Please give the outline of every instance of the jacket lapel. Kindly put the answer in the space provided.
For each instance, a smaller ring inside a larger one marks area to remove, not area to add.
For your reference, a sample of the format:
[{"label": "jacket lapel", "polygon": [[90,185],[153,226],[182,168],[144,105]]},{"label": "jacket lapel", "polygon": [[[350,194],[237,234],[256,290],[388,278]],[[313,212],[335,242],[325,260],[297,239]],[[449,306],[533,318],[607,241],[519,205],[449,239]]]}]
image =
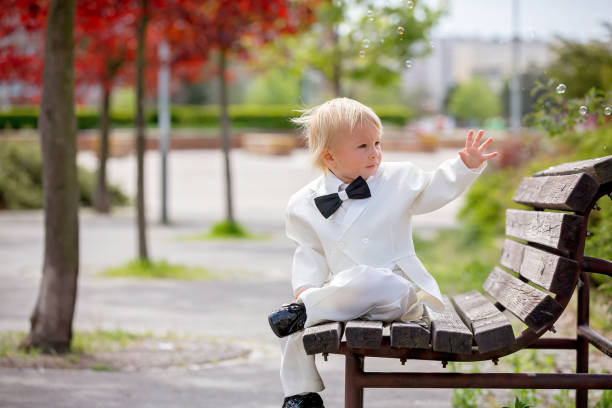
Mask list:
[{"label": "jacket lapel", "polygon": [[[371,197],[364,199],[354,200],[354,201],[348,210],[342,222],[342,231],[341,235],[344,236],[350,228],[364,211],[364,210],[372,205],[379,198],[377,194],[385,180],[384,167],[382,168],[380,173],[373,182],[368,182],[368,186],[370,189]],[[383,162],[380,166],[384,166]]]},{"label": "jacket lapel", "polygon": [[[336,217],[337,213],[334,214],[324,221],[328,223],[332,222],[336,226],[340,228],[340,237],[344,236],[346,233],[367,207],[368,208],[377,198],[377,193],[385,180],[385,176],[384,167],[380,169],[381,173],[376,178],[374,182],[368,182],[368,186],[370,189],[371,197],[364,199],[353,200],[343,217]],[[321,177],[318,183],[313,186],[316,196],[320,196],[332,193],[334,191],[327,191],[325,177]],[[317,211],[318,215],[322,217],[322,215]],[[380,166],[384,166],[383,162]]]},{"label": "jacket lapel", "polygon": [[[329,191],[327,186],[325,177],[322,177],[321,181],[315,188],[315,197],[336,193],[336,191]],[[340,211],[336,211],[335,213],[331,215],[328,219],[325,220],[326,223],[332,223],[338,227],[341,227],[343,223],[346,218],[346,214],[339,214]],[[323,218],[317,208],[317,214]],[[345,215],[345,217],[338,217],[338,215]]]}]

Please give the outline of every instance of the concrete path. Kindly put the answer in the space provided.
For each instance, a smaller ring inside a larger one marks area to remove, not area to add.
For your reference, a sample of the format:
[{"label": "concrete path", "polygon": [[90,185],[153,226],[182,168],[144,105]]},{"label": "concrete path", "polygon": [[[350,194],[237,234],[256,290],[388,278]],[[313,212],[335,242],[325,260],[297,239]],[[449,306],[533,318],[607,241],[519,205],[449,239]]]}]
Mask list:
[{"label": "concrete path", "polygon": [[[157,179],[159,156],[148,152],[146,160],[149,247],[152,258],[205,267],[222,275],[222,279],[196,282],[101,278],[96,275],[105,267],[118,265],[132,259],[136,252],[134,212],[129,208],[102,217],[87,210],[81,210],[81,269],[74,327],[78,332],[97,328],[182,334],[198,334],[243,343],[253,350],[249,357],[208,365],[195,370],[173,370],[138,372],[103,372],[68,370],[0,370],[0,407],[80,407],[85,406],[116,407],[280,407],[282,399],[278,370],[280,356],[278,342],[267,326],[266,316],[270,310],[289,299],[292,246],[283,236],[283,212],[288,197],[316,175],[309,167],[307,154],[301,150],[288,157],[261,157],[238,150],[232,154],[237,218],[253,232],[268,235],[267,239],[243,241],[185,241],[186,236],[207,231],[212,223],[223,218],[224,203],[221,155],[215,151],[174,151],[170,160],[170,226],[158,224],[159,203]],[[40,278],[43,247],[43,217],[40,211],[0,212],[0,300],[0,330],[29,330],[28,318],[35,304]],[[451,390],[366,390],[366,406],[386,408],[413,406],[449,407]],[[322,394],[328,408],[343,406],[343,358],[330,355],[330,361],[318,363],[327,388]],[[460,199],[438,211],[415,218],[415,230],[426,233],[454,225],[454,216],[460,205]],[[109,166],[110,178],[132,195],[135,183],[134,157],[111,159]],[[456,154],[456,150],[442,150],[435,154],[388,153],[386,160],[410,160],[428,170]],[[399,369],[399,361],[366,361],[366,370]],[[410,361],[403,370],[442,369],[438,363]],[[95,158],[81,153],[79,163],[95,167]]]}]

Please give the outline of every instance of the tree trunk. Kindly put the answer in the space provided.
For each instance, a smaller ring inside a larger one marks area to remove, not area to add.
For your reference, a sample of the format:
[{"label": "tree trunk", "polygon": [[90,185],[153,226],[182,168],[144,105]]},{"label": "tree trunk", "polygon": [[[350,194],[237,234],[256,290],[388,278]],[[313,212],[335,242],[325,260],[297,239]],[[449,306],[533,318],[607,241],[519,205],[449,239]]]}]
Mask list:
[{"label": "tree trunk", "polygon": [[137,29],[137,39],[138,39],[136,67],[137,79],[137,94],[136,98],[137,110],[136,118],[137,144],[137,215],[138,235],[139,257],[142,260],[148,260],[148,256],[146,236],[146,224],[144,194],[144,158],[146,138],[145,134],[144,107],[144,78],[145,46],[146,32],[148,20],[148,0],[141,0],[142,13],[140,17]]},{"label": "tree trunk", "polygon": [[232,193],[231,179],[230,158],[229,154],[230,148],[230,131],[228,111],[226,74],[226,55],[225,50],[221,47],[219,54],[220,95],[221,115],[221,125],[222,147],[224,156],[226,185],[226,219],[231,226],[235,223],[233,212]]},{"label": "tree trunk", "polygon": [[106,177],[106,167],[109,150],[110,107],[111,91],[108,87],[104,86],[100,120],[101,119],[99,151],[98,168],[96,189],[93,198],[93,205],[96,210],[101,213],[108,213],[110,210],[110,201],[108,193]]},{"label": "tree trunk", "polygon": [[39,122],[43,167],[45,242],[43,270],[38,299],[30,319],[31,331],[21,346],[39,348],[46,352],[64,353],[69,350],[72,337],[72,324],[77,291],[77,282],[79,262],[79,229],[78,212],[79,196],[76,161],[76,123],[74,105],[74,53],[73,42],[75,7],[75,0],[51,0],[45,35],[43,86]]}]

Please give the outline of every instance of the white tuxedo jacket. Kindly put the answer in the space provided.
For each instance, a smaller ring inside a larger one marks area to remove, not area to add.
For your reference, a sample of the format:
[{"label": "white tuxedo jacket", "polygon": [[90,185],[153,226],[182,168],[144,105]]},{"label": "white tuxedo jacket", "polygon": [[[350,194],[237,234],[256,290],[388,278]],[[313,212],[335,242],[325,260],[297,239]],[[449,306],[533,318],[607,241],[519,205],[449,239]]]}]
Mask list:
[{"label": "white tuxedo jacket", "polygon": [[304,287],[321,287],[340,271],[362,264],[378,267],[398,268],[426,293],[423,300],[436,309],[443,309],[442,298],[437,282],[421,263],[415,252],[412,237],[412,216],[436,210],[453,200],[469,186],[486,167],[486,162],[477,169],[468,169],[459,157],[444,162],[434,171],[426,172],[409,162],[382,162],[376,176],[368,179],[371,197],[366,199],[353,200],[341,222],[335,221],[333,215],[328,219],[324,218],[315,206],[314,197],[337,192],[326,190],[325,176],[320,176],[302,188],[290,198],[286,212],[286,234],[297,246],[294,255],[292,271],[292,283],[294,295]]}]

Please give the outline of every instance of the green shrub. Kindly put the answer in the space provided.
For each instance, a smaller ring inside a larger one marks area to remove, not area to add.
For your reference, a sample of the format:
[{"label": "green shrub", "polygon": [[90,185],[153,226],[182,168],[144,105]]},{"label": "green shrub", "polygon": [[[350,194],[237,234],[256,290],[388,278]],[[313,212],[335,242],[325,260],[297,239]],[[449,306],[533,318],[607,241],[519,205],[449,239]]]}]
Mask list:
[{"label": "green shrub", "polygon": [[[5,142],[0,142],[0,209],[34,209],[43,207],[42,166],[42,158],[38,144],[23,142]],[[95,185],[95,173],[78,166],[78,177],[80,192],[80,203],[85,206],[90,206]],[[124,205],[128,203],[128,198],[117,186],[109,185],[109,193],[112,205]]]},{"label": "green shrub", "polygon": [[[442,292],[451,295],[479,289],[499,258],[500,250],[495,247],[493,240],[485,241],[474,241],[467,230],[456,228],[439,230],[435,236],[424,239],[418,233],[414,233],[414,243],[416,252],[426,268],[436,279]],[[450,258],[448,254],[454,254]]]},{"label": "green shrub", "polygon": [[[290,122],[291,118],[300,114],[296,111],[304,107],[296,105],[231,105],[227,108],[232,128],[281,129],[294,129],[295,125]],[[171,105],[171,125],[179,127],[219,127],[220,108],[216,105],[197,106],[193,105]],[[0,129],[21,129],[37,127],[38,107],[15,107],[5,112],[0,112]],[[408,108],[401,106],[387,105],[372,107],[384,123],[399,126],[403,126],[412,115]],[[99,124],[99,115],[96,109],[90,108],[79,108],[76,113],[77,129],[90,129],[97,128]],[[133,126],[134,122],[133,112],[112,110],[111,115],[111,123],[115,126]],[[151,126],[157,126],[157,109],[149,109],[146,114],[146,123]]]},{"label": "green shrub", "polygon": [[42,178],[42,160],[37,145],[33,144],[21,144],[4,142],[0,144],[0,208],[16,209],[25,208],[41,208],[43,203]]},{"label": "green shrub", "polygon": [[[80,189],[80,201],[83,206],[93,206],[93,197],[96,185],[96,173],[79,166],[78,169],[78,177]],[[126,205],[129,203],[129,199],[118,186],[110,184],[107,186],[110,202],[112,206],[117,206]]]},{"label": "green shrub", "polygon": [[27,106],[22,107],[14,107],[7,111],[0,111],[0,129],[18,129],[37,128],[37,123],[38,109],[35,105],[31,107]]},{"label": "green shrub", "polygon": [[224,220],[214,224],[209,232],[206,236],[208,238],[253,238],[256,237],[248,231],[240,224],[236,222],[231,222],[228,220]]},{"label": "green shrub", "polygon": [[[608,126],[600,129],[579,134],[575,133],[566,135],[562,138],[555,139],[555,144],[558,152],[554,157],[546,153],[542,153],[536,156],[529,162],[519,167],[510,167],[498,170],[488,169],[477,179],[466,194],[466,199],[463,206],[460,210],[458,216],[472,236],[474,240],[487,239],[493,236],[503,235],[505,228],[505,208],[528,208],[512,201],[512,197],[522,178],[527,177],[536,172],[561,163],[588,159],[607,155],[612,153],[612,127]],[[612,239],[607,239],[612,233],[612,220],[604,216],[610,200],[602,199],[600,205],[602,212],[591,212],[589,229],[602,239],[591,240],[589,251],[597,256],[609,259],[612,253]]]}]

